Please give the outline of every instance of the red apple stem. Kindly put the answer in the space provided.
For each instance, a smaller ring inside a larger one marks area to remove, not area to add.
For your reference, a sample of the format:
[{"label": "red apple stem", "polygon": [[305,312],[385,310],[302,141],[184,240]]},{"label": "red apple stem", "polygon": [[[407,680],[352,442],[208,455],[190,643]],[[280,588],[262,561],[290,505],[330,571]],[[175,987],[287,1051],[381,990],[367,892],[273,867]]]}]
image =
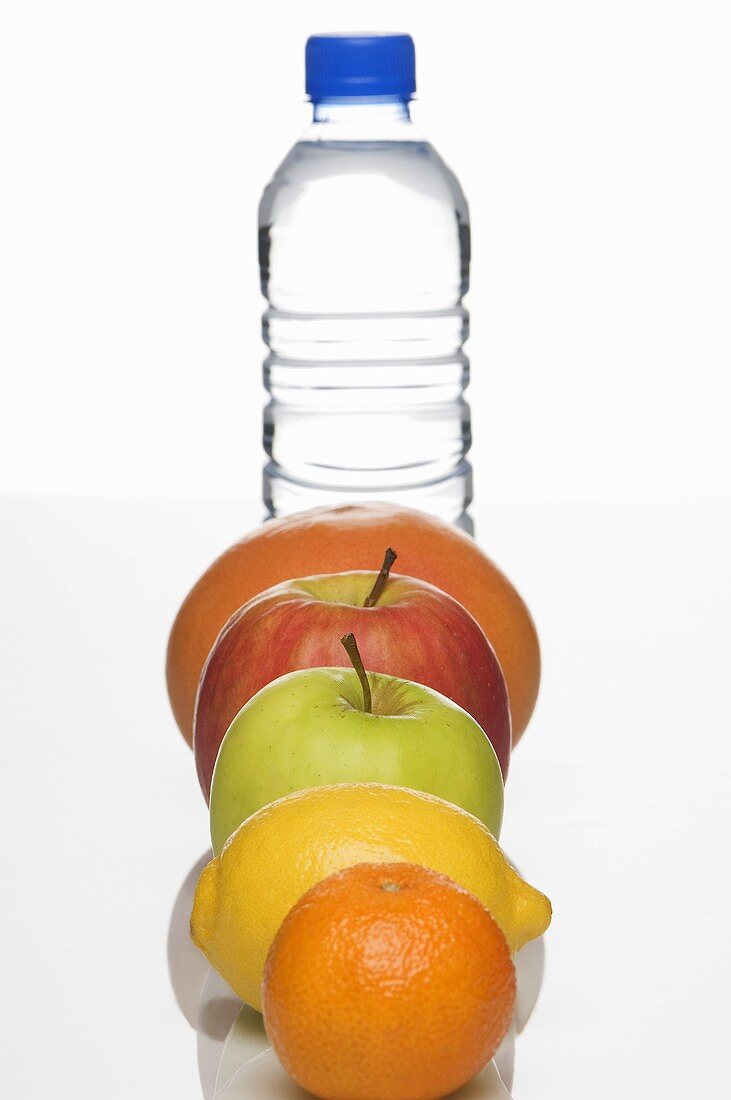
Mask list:
[{"label": "red apple stem", "polygon": [[374,607],[384,588],[389,576],[390,570],[397,557],[396,551],[389,547],[385,553],[382,566],[371,591],[365,600],[364,605],[365,609]]},{"label": "red apple stem", "polygon": [[341,638],[341,642],[347,653],[353,667],[357,674],[361,684],[363,696],[363,708],[366,713],[372,713],[372,701],[370,685],[357,644],[354,634],[352,632]]}]

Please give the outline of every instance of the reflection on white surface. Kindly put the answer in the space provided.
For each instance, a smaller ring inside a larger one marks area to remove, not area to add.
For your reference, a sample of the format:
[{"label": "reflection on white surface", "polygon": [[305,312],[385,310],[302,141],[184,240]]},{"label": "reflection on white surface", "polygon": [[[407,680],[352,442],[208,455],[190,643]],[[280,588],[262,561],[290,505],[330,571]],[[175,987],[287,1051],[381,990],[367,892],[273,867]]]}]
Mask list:
[{"label": "reflection on white surface", "polygon": [[193,866],[181,886],[175,901],[169,924],[167,946],[168,966],[172,988],[180,1010],[193,1028],[197,1025],[201,991],[209,969],[206,959],[192,942],[189,933],[189,923],[195,889],[201,872],[213,856],[209,849]]},{"label": "reflection on white surface", "polygon": [[[219,1075],[224,1049],[243,1006],[247,1014],[259,1016],[240,1001],[216,972],[209,968],[200,998],[197,1028],[197,1052],[200,1081],[204,1100],[211,1100],[218,1090]],[[239,1049],[240,1065],[244,1064],[261,1052],[261,1044],[257,1032],[251,1042],[244,1041],[244,1028],[241,1032],[241,1044]]]},{"label": "reflection on white surface", "polygon": [[[240,1001],[217,973],[210,968],[189,938],[189,918],[197,878],[210,857],[209,851],[194,864],[179,890],[171,915],[168,933],[168,960],[171,984],[181,1011],[196,1032],[198,1064],[203,1100],[263,1100],[302,1100],[308,1095],[291,1080],[282,1068],[268,1043],[260,1014]],[[535,1006],[542,985],[546,948],[542,938],[526,946],[515,958],[517,991],[515,1019],[493,1061],[483,1072],[453,1095],[459,1100],[509,1100],[514,1076],[515,1036],[523,1030]]]},{"label": "reflection on white surface", "polygon": [[515,957],[516,977],[516,1000],[514,1021],[517,1034],[521,1033],[526,1025],[536,1005],[543,982],[545,966],[545,942],[543,936],[526,944]]},{"label": "reflection on white surface", "polygon": [[494,1064],[502,1084],[507,1094],[510,1094],[513,1085],[515,1061],[515,1042],[516,1028],[513,1020],[502,1043],[494,1056]]}]

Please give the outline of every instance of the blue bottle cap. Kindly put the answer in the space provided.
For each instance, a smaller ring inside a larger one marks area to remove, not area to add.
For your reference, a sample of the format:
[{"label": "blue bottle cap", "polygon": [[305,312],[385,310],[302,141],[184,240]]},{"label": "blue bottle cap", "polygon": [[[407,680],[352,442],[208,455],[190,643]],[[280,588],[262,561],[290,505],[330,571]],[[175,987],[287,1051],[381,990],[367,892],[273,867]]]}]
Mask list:
[{"label": "blue bottle cap", "polygon": [[307,41],[305,54],[307,95],[314,103],[326,99],[348,99],[370,97],[388,97],[409,100],[416,90],[414,41],[409,34],[360,33],[356,34],[322,34],[310,36]]}]

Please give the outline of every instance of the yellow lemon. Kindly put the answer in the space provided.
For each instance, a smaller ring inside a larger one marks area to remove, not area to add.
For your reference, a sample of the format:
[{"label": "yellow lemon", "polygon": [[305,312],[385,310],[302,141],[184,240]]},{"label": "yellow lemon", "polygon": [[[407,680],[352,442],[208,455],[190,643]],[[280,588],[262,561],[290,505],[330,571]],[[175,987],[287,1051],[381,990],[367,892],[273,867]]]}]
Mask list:
[{"label": "yellow lemon", "polygon": [[544,932],[552,919],[550,901],[520,878],[487,828],[473,815],[437,797],[405,788],[374,784],[341,784],[301,791],[275,801],[251,816],[231,835],[220,854],[205,867],[198,882],[191,919],[191,937],[238,996],[260,1011],[262,974],[268,950],[285,916],[306,890],[333,873],[363,862],[410,862],[445,874],[482,901],[500,926],[512,953]]}]

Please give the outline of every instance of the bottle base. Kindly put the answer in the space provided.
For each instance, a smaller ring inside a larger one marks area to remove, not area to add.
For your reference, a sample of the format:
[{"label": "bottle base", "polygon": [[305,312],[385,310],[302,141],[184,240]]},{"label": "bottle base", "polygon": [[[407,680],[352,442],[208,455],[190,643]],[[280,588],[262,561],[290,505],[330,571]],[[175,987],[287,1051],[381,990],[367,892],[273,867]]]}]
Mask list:
[{"label": "bottle base", "polygon": [[354,489],[336,488],[294,480],[288,476],[273,462],[266,463],[263,472],[263,501],[269,518],[288,515],[315,507],[344,503],[389,502],[413,508],[433,515],[460,528],[470,535],[474,535],[474,525],[468,509],[473,497],[472,468],[469,462],[464,461],[447,476],[432,482],[415,485],[380,487],[373,486]]}]

